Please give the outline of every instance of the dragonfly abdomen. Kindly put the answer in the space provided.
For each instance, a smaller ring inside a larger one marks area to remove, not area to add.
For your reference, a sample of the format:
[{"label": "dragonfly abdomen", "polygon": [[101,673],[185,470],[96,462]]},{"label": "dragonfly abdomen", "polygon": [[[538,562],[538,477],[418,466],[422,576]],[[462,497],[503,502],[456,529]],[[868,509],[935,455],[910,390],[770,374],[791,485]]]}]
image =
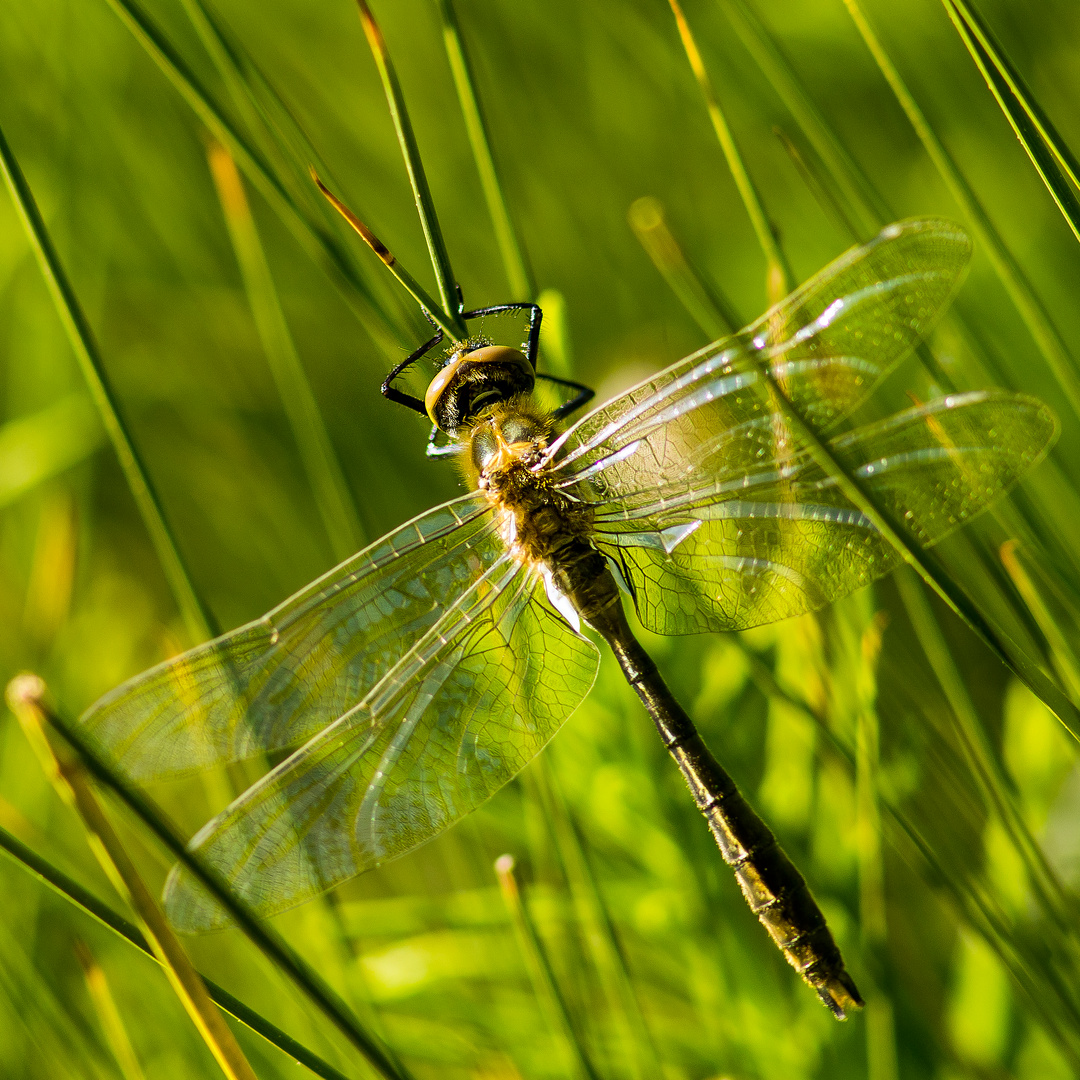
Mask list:
[{"label": "dragonfly abdomen", "polygon": [[[801,874],[780,847],[771,831],[740,793],[735,783],[712,755],[694,725],[661,678],[655,664],[634,637],[619,602],[594,611],[588,622],[604,637],[615,654],[624,673],[654,721],[664,743],[685,778],[695,802],[706,819],[725,861],[732,867],[747,902],[790,963],[839,1019],[850,1009],[862,1007],[863,1002],[823,916]],[[612,580],[606,564],[602,574]]]}]

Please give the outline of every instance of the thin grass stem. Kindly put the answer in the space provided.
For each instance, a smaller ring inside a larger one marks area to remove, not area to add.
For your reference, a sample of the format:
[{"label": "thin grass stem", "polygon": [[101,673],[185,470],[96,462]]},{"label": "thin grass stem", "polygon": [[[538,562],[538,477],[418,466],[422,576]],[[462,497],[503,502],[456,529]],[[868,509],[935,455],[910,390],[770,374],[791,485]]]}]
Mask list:
[{"label": "thin grass stem", "polygon": [[216,139],[226,146],[240,168],[282,221],[314,263],[322,269],[381,349],[394,356],[400,344],[398,333],[391,324],[351,262],[346,249],[333,234],[306,216],[269,166],[234,127],[161,30],[135,0],[107,0],[111,8]]},{"label": "thin grass stem", "polygon": [[495,236],[513,300],[525,301],[534,298],[536,286],[508,205],[492,151],[489,131],[477,93],[471,65],[452,0],[436,0],[442,24],[444,43],[471,147]]},{"label": "thin grass stem", "polygon": [[1074,412],[1080,413],[1080,382],[1075,369],[1075,364],[1051,318],[1018,264],[1008,249],[970,185],[929,124],[865,16],[858,0],[843,0],[866,45],[951,194],[968,218],[976,239],[983,249]]},{"label": "thin grass stem", "polygon": [[609,911],[602,895],[576,815],[564,797],[557,773],[542,756],[533,772],[578,917],[595,967],[611,1009],[619,1024],[618,1042],[625,1052],[630,1074],[636,1078],[658,1080],[663,1074],[656,1046],[633,985],[633,981]]},{"label": "thin grass stem", "polygon": [[628,214],[628,220],[635,235],[661,275],[691,317],[711,342],[733,332],[740,324],[729,302],[707,286],[690,265],[681,247],[667,225],[663,206],[657,198],[643,197],[632,202]]},{"label": "thin grass stem", "polygon": [[1023,599],[1046,640],[1050,659],[1061,682],[1068,690],[1074,702],[1080,704],[1080,662],[1057,622],[1039,593],[1019,556],[1020,545],[1012,539],[1002,544],[999,552],[1001,561],[1013,583]]},{"label": "thin grass stem", "polygon": [[[0,827],[0,851],[50,889],[94,920],[128,942],[154,960],[158,959],[141,931],[73,879],[44,859],[4,828]],[[223,1009],[268,1042],[324,1080],[349,1080],[342,1073],[205,976],[201,976],[212,999]]]},{"label": "thin grass stem", "polygon": [[719,0],[720,6],[746,48],[823,163],[830,177],[859,219],[859,240],[866,240],[896,216],[842,144],[808,93],[786,57],[750,5],[746,0]]},{"label": "thin grass stem", "polygon": [[1074,186],[1080,186],[1080,166],[1005,54],[975,10],[961,0],[942,0],[947,12],[995,98],[1076,238],[1080,241],[1080,202],[1060,170],[1065,169]]},{"label": "thin grass stem", "polygon": [[123,1080],[147,1080],[142,1069],[104,971],[87,945],[79,939],[74,942],[74,950],[83,972],[88,994],[96,1013],[107,1044],[115,1059]]},{"label": "thin grass stem", "polygon": [[879,721],[876,707],[877,687],[876,669],[886,620],[880,614],[870,622],[862,636],[857,680],[856,751],[856,822],[859,871],[859,922],[864,950],[872,960],[874,975],[872,992],[866,994],[867,1080],[899,1080],[892,1001],[881,989],[882,974],[886,961],[888,937],[880,809],[878,799],[880,759]]},{"label": "thin grass stem", "polygon": [[394,276],[451,340],[460,340],[453,322],[440,305],[433,300],[427,292],[365,223],[358,218],[323,182],[313,169],[310,175],[326,199],[361,237]]},{"label": "thin grass stem", "polygon": [[841,234],[846,234],[854,243],[864,239],[864,235],[858,224],[853,221],[841,200],[820,175],[818,171],[802,152],[789,134],[779,126],[774,126],[773,131],[803,182],[828,219]]},{"label": "thin grass stem", "polygon": [[509,912],[538,999],[552,1032],[562,1046],[571,1075],[594,1080],[601,1080],[586,1051],[559,986],[535,924],[521,895],[515,872],[515,862],[511,855],[503,855],[494,864],[501,892]]},{"label": "thin grass stem", "polygon": [[[322,176],[331,177],[331,172],[302,126],[270,81],[257,66],[245,48],[201,0],[183,0],[185,10],[227,88],[237,110],[252,136],[263,148],[268,160],[291,177],[290,196],[333,222],[336,229],[339,217],[328,212],[325,200],[314,196],[311,190],[310,173],[313,168]],[[386,313],[386,305],[394,306],[397,296],[384,290],[382,274],[367,284],[373,301]]]},{"label": "thin grass stem", "polygon": [[209,148],[209,162],[257,328],[317,506],[336,558],[341,561],[363,546],[364,538],[356,507],[314,395],[293,341],[235,163],[223,145],[214,142]]},{"label": "thin grass stem", "polygon": [[765,211],[758,191],[746,168],[719,101],[688,23],[677,0],[669,0],[685,52],[700,89],[714,129],[759,243],[766,258],[767,270],[766,280],[768,301],[770,305],[782,299],[793,287],[795,279]]},{"label": "thin grass stem", "polygon": [[991,746],[974,705],[925,596],[911,575],[902,570],[897,573],[896,583],[907,614],[926,657],[945,696],[955,723],[954,730],[985,805],[995,813],[1021,858],[1040,906],[1066,938],[1071,936],[1073,913],[1062,886],[1015,804],[1010,784],[997,754]]},{"label": "thin grass stem", "polygon": [[89,786],[86,773],[66,747],[56,748],[45,731],[46,722],[40,702],[44,694],[44,684],[34,675],[18,676],[8,687],[7,700],[61,797],[79,814],[93,852],[118,892],[125,897],[139,918],[154,953],[167,974],[170,984],[225,1076],[232,1080],[258,1080],[224,1019],[159,908]]},{"label": "thin grass stem", "polygon": [[365,1030],[340,997],[271,929],[254,915],[245,903],[237,897],[221,874],[188,849],[176,828],[161,811],[137,791],[96,753],[85,739],[80,729],[40,700],[35,703],[41,714],[75,751],[90,774],[114,792],[136,815],[175,858],[193,874],[247,936],[323,1013],[380,1075],[390,1080],[410,1080],[410,1075],[394,1056]]},{"label": "thin grass stem", "polygon": [[0,129],[0,159],[6,183],[96,407],[114,450],[192,641],[198,642],[214,636],[218,631],[213,617],[198,595],[150,478],[120,413],[115,393],[110,384],[95,338],[43,220],[32,191],[4,134]]},{"label": "thin grass stem", "polygon": [[362,25],[381,78],[410,181],[437,282],[439,294],[453,331],[450,335],[455,341],[463,340],[469,333],[461,316],[457,282],[440,226],[404,98],[383,36],[366,0],[357,0]]}]

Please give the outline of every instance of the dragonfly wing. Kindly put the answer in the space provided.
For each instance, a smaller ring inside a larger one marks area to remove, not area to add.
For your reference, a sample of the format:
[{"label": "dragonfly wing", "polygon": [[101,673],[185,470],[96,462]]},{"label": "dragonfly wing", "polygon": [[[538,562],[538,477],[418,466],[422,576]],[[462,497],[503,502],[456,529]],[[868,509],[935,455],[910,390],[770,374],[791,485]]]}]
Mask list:
[{"label": "dragonfly wing", "polygon": [[136,781],[175,775],[298,745],[352,708],[435,623],[443,605],[455,602],[504,552],[484,496],[476,494],[452,501],[414,519],[312,583],[259,620],[165,662],[118,687],[94,704],[81,718],[88,736]]},{"label": "dragonfly wing", "polygon": [[[805,451],[793,448],[785,459],[763,455],[755,466],[742,465],[734,479],[721,468],[689,468],[680,482],[660,482],[596,504],[596,544],[620,565],[645,627],[664,634],[743,629],[817,609],[887,573],[899,563],[899,554]],[[1027,396],[987,391],[942,398],[833,439],[829,448],[846,470],[859,480],[874,502],[924,546],[935,543],[990,505],[1043,455],[1057,434],[1056,420],[1046,406]]]},{"label": "dragonfly wing", "polygon": [[573,426],[552,448],[553,470],[580,474],[593,465],[604,465],[600,487],[634,485],[642,456],[622,465],[611,457],[640,439],[648,441],[651,477],[674,480],[686,470],[688,452],[698,458],[737,450],[744,425],[772,412],[759,370],[766,366],[797,411],[824,432],[854,410],[889,371],[923,339],[955,291],[970,256],[970,240],[956,225],[937,219],[921,219],[890,225],[877,238],[842,255],[749,327],[682,360],[597,409]]},{"label": "dragonfly wing", "polygon": [[[548,607],[536,575],[503,556],[449,609],[360,702],[242,795],[193,839],[192,847],[223,874],[241,898],[263,917],[282,911],[429,840],[488,798],[524,767],[579,704],[592,685],[598,663],[598,650]],[[230,918],[188,873],[177,867],[166,888],[166,909],[173,924],[193,933],[226,925]]]}]

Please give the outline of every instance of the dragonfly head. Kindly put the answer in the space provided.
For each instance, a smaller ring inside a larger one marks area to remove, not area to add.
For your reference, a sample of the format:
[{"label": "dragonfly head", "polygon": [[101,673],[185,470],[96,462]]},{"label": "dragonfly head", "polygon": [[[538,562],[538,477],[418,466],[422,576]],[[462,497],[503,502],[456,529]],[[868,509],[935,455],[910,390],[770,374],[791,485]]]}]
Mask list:
[{"label": "dragonfly head", "polygon": [[485,345],[480,347],[467,347],[454,354],[430,383],[425,398],[425,410],[435,426],[454,438],[460,428],[472,425],[485,409],[531,391],[535,384],[535,369],[525,355],[519,349],[498,345]]}]

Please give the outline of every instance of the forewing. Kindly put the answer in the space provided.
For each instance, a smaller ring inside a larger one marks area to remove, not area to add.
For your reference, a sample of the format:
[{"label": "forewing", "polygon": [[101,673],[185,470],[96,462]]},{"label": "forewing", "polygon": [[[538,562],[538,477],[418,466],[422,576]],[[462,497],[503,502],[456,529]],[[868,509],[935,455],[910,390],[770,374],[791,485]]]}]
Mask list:
[{"label": "forewing", "polygon": [[[743,629],[819,608],[887,573],[899,562],[900,555],[803,450],[794,449],[781,461],[765,456],[728,478],[722,468],[691,468],[682,480],[596,505],[597,545],[621,566],[644,626],[664,634]],[[922,545],[932,545],[991,504],[1043,455],[1056,436],[1056,420],[1043,404],[1026,396],[990,391],[945,397],[832,440],[830,448],[845,470],[858,479],[875,503]]]},{"label": "forewing", "polygon": [[138,781],[170,776],[299,745],[358,703],[435,623],[443,607],[454,603],[504,552],[484,496],[476,494],[452,501],[419,516],[329,572],[260,619],[153,668],[108,693],[85,713],[81,721],[92,740]]},{"label": "forewing", "polygon": [[785,439],[785,433],[774,425],[770,390],[759,372],[766,367],[798,412],[820,432],[828,430],[857,407],[880,381],[928,332],[955,290],[970,254],[970,241],[960,228],[942,220],[926,219],[892,224],[870,243],[849,250],[745,330],[691,355],[589,414],[558,441],[552,452],[554,473],[568,477],[593,474],[600,497],[678,478],[694,467],[706,467],[710,458],[719,459],[730,472],[753,465],[764,441]]},{"label": "forewing", "polygon": [[[263,917],[282,911],[429,840],[487,799],[525,766],[580,703],[592,685],[598,662],[598,651],[547,606],[539,579],[506,556],[463,596],[361,702],[242,795],[193,839],[192,846],[225,876],[241,898]],[[166,909],[173,924],[191,932],[227,925],[228,916],[185,871],[177,867],[166,888]]]}]

